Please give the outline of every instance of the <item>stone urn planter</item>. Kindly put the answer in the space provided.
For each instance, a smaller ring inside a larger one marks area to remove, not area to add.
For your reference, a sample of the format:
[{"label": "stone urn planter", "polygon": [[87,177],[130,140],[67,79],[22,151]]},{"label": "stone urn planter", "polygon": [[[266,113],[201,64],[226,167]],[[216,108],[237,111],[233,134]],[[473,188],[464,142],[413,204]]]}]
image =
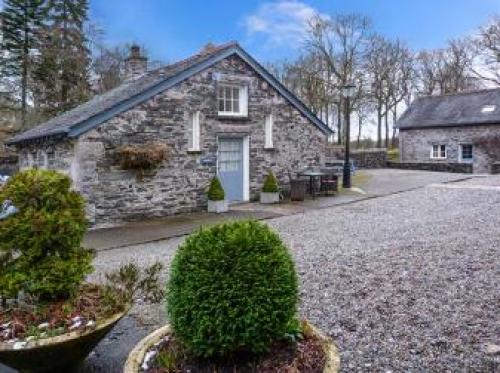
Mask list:
[{"label": "stone urn planter", "polygon": [[128,312],[124,311],[113,316],[105,320],[98,322],[96,327],[90,330],[83,331],[76,331],[53,337],[34,340],[28,342],[6,343],[0,343],[0,362],[10,367],[23,372],[66,372],[78,366],[96,346],[113,328],[121,318]]},{"label": "stone urn planter", "polygon": [[[137,373],[142,370],[142,366],[148,354],[148,352],[154,345],[159,343],[164,337],[171,333],[171,329],[169,325],[167,325],[156,330],[140,341],[130,353],[124,367],[124,373]],[[322,333],[310,323],[306,321],[303,321],[303,332],[305,336],[317,338],[322,344],[326,359],[325,366],[323,372],[326,373],[337,373],[340,369],[340,356],[337,348],[332,339]]]},{"label": "stone urn planter", "polygon": [[272,204],[279,203],[279,193],[263,192],[261,192],[260,195],[260,203],[265,204]]},{"label": "stone urn planter", "polygon": [[220,200],[216,201],[208,200],[208,212],[221,213],[227,212],[229,209],[228,201],[225,198],[224,200]]}]

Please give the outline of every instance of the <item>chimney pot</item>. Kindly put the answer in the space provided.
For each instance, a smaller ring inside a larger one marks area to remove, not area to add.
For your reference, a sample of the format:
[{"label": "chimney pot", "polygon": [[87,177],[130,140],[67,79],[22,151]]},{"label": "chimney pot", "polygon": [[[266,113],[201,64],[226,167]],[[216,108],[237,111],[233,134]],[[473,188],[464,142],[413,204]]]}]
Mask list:
[{"label": "chimney pot", "polygon": [[148,61],[147,57],[141,55],[141,51],[139,45],[133,44],[130,49],[130,55],[125,61],[126,78],[131,79],[142,75],[147,72],[147,65]]}]

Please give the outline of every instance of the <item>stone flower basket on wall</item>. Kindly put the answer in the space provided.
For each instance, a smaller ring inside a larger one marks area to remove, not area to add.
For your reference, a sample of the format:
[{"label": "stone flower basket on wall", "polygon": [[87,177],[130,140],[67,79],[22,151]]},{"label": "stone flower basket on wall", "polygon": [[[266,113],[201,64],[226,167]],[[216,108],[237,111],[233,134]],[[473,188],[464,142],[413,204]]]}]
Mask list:
[{"label": "stone flower basket on wall", "polygon": [[225,194],[224,190],[220,181],[216,176],[211,181],[208,192],[208,212],[221,213],[227,212],[229,210],[228,203],[227,199],[225,198]]},{"label": "stone flower basket on wall", "polygon": [[[142,367],[145,361],[150,350],[159,343],[171,334],[171,329],[169,325],[166,325],[154,331],[139,342],[129,354],[124,367],[124,373],[137,373],[142,371]],[[337,348],[332,339],[326,336],[306,320],[304,320],[302,324],[303,333],[308,337],[318,338],[322,345],[326,360],[323,373],[337,373],[340,369],[340,356]]]},{"label": "stone flower basket on wall", "polygon": [[137,180],[142,180],[146,172],[153,170],[168,158],[169,150],[166,144],[146,144],[142,145],[131,145],[125,146],[119,149],[118,154],[120,158],[120,162],[123,169],[136,171]]},{"label": "stone flower basket on wall", "polygon": [[40,339],[27,342],[11,343],[0,343],[0,362],[6,365],[23,372],[59,372],[69,371],[73,368],[77,367],[96,346],[113,328],[117,323],[127,312],[128,308],[126,310],[98,323],[95,328],[84,331],[76,331],[49,338]]}]

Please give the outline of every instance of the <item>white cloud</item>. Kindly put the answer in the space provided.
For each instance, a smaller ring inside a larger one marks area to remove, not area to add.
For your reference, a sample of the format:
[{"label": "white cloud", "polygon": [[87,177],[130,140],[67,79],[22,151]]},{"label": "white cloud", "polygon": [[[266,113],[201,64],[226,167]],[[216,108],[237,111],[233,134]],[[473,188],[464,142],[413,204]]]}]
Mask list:
[{"label": "white cloud", "polygon": [[264,3],[258,7],[255,12],[247,16],[244,20],[244,25],[249,36],[261,35],[266,39],[268,43],[275,46],[280,45],[295,46],[304,40],[310,19],[319,13],[316,9],[302,2],[293,0],[281,0],[277,1]]}]

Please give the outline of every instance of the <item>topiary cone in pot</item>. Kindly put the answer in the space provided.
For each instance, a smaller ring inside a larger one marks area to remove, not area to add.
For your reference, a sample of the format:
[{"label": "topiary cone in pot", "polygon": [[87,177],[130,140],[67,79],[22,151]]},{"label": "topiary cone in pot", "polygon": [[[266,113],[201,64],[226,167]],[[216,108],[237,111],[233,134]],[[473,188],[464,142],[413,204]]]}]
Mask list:
[{"label": "topiary cone in pot", "polygon": [[264,182],[260,196],[260,202],[264,204],[273,204],[279,202],[279,188],[278,181],[272,170],[269,170]]},{"label": "topiary cone in pot", "polygon": [[225,192],[219,178],[216,176],[211,179],[210,185],[208,191],[208,212],[222,213],[228,211],[228,202],[225,196]]}]

